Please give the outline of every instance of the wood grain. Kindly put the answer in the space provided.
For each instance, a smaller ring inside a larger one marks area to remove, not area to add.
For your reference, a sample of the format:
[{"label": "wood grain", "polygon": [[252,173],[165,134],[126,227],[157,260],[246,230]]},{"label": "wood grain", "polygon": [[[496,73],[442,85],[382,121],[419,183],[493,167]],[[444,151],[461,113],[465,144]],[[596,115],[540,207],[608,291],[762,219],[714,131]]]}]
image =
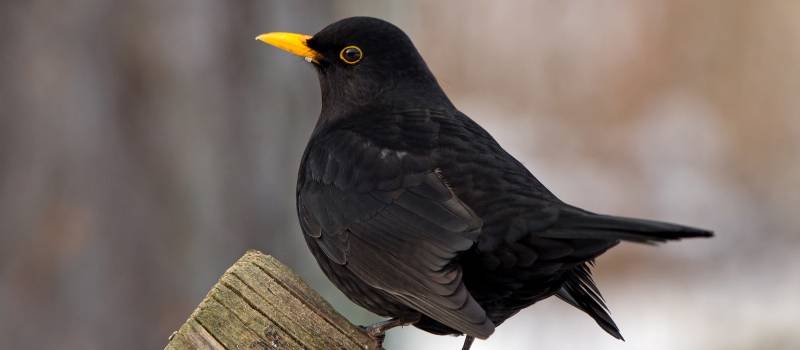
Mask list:
[{"label": "wood grain", "polygon": [[252,249],[228,269],[184,324],[170,338],[165,350],[201,349],[228,350],[294,349],[378,349],[378,345],[359,328],[352,324],[339,314],[320,296],[287,267],[274,258]]}]

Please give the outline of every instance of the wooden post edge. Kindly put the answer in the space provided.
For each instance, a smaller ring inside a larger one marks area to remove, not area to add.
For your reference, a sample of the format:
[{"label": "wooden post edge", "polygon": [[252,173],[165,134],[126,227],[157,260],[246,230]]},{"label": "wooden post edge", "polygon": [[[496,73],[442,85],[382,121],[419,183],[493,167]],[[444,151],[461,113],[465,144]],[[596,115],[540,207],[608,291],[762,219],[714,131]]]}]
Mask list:
[{"label": "wooden post edge", "polygon": [[320,296],[287,267],[274,258],[255,250],[250,250],[226,271],[180,329],[171,335],[165,350],[203,349],[226,350],[303,349],[358,349],[369,350],[378,349],[377,343],[358,327],[352,324],[339,314]]}]

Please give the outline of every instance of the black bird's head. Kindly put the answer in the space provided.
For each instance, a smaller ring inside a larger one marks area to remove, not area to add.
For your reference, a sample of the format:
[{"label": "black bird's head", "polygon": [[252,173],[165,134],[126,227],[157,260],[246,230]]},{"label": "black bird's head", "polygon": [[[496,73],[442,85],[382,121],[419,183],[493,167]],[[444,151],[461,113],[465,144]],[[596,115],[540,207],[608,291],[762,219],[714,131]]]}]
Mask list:
[{"label": "black bird's head", "polygon": [[428,108],[437,109],[453,107],[408,36],[399,28],[383,20],[367,17],[350,17],[331,24],[312,36],[300,34],[275,32],[259,35],[256,39],[302,57],[315,66],[318,73],[322,95],[322,115],[333,118],[365,108],[401,109],[408,108]]}]

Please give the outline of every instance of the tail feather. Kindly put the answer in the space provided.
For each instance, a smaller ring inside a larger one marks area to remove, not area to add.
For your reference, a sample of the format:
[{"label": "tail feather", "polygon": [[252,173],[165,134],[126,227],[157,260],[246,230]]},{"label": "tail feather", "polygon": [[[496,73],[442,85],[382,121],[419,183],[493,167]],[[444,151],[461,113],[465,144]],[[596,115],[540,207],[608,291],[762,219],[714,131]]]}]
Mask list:
[{"label": "tail feather", "polygon": [[684,238],[713,237],[712,231],[675,224],[650,220],[596,214],[575,208],[574,210],[566,210],[562,211],[558,221],[550,230],[550,235],[557,236],[561,238],[588,239],[615,239],[648,244],[654,244],[672,240],[678,240]]},{"label": "tail feather", "polygon": [[[647,244],[653,244],[685,238],[706,237],[714,236],[711,231],[681,225],[649,220],[596,214],[573,207],[567,207],[560,211],[557,222],[541,234],[543,237],[590,242],[603,248],[599,252],[609,248],[608,241],[614,244],[621,240]],[[601,294],[592,279],[590,270],[593,260],[588,260],[576,266],[565,276],[565,280],[561,288],[556,294],[559,298],[581,310],[593,318],[601,328],[616,338],[624,340],[618,328],[609,314]]]},{"label": "tail feather", "polygon": [[617,326],[611,317],[605,304],[602,296],[591,277],[590,269],[588,264],[584,263],[576,267],[571,274],[569,274],[562,287],[556,294],[560,299],[581,310],[593,318],[602,329],[617,339],[624,340]]}]

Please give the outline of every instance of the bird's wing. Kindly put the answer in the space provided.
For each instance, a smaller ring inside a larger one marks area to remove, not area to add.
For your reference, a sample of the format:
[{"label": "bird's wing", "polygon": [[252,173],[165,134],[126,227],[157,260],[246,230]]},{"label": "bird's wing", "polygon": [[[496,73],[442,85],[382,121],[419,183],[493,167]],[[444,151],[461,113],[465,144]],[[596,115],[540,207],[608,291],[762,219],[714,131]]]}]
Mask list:
[{"label": "bird's wing", "polygon": [[425,158],[409,152],[382,148],[351,134],[352,137],[336,137],[332,145],[321,139],[317,145],[321,151],[310,150],[306,158],[302,189],[298,193],[298,208],[304,232],[311,236],[329,259],[346,267],[367,284],[386,292],[427,316],[461,332],[484,339],[494,331],[494,325],[464,286],[461,267],[452,261],[458,253],[470,248],[478,238],[482,223],[479,217],[454,194],[440,174],[434,169],[427,169]]}]

